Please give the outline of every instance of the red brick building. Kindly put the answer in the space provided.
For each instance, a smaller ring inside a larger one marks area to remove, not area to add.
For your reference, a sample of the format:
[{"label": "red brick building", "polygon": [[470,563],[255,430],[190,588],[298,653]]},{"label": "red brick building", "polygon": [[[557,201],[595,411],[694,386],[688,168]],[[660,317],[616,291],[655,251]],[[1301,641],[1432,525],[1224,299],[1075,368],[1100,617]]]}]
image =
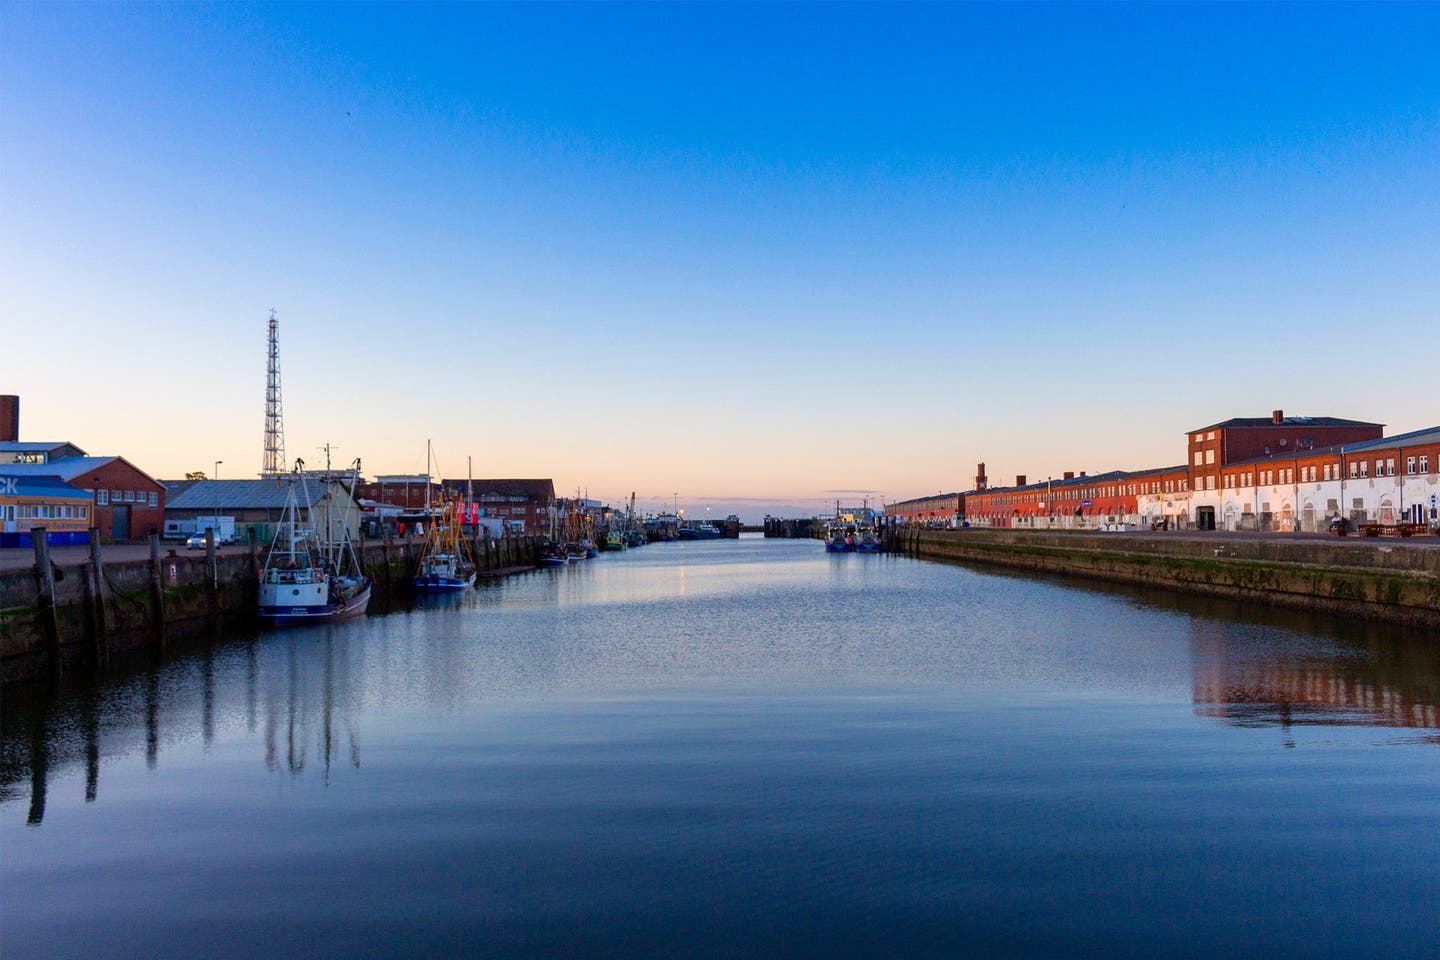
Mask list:
[{"label": "red brick building", "polygon": [[1330,417],[1285,417],[1282,410],[1275,410],[1269,418],[1236,418],[1188,431],[1188,456],[1191,489],[1198,491],[1220,489],[1221,468],[1229,464],[1275,455],[1294,454],[1301,451],[1381,439],[1385,425]]},{"label": "red brick building", "polygon": [[432,479],[428,484],[428,501],[427,496],[427,481],[425,475],[388,475],[376,477],[372,482],[361,484],[356,489],[355,497],[387,505],[399,507],[406,511],[423,509],[428,504],[435,505],[441,502],[442,490],[440,482]]},{"label": "red brick building", "polygon": [[966,494],[955,492],[884,504],[884,511],[886,516],[899,518],[901,522],[912,524],[943,524],[957,523],[963,519],[965,512]]},{"label": "red brick building", "polygon": [[[553,479],[446,479],[440,482],[446,495],[451,499],[478,503],[485,516],[500,518],[508,521],[523,520],[527,532],[543,532],[549,528],[549,508],[556,502]],[[467,487],[471,494],[467,499]]]},{"label": "red brick building", "polygon": [[121,457],[88,456],[61,459],[46,463],[10,464],[5,466],[6,474],[53,477],[92,493],[94,497],[93,524],[98,528],[101,539],[107,541],[140,540],[163,530],[166,487]]}]

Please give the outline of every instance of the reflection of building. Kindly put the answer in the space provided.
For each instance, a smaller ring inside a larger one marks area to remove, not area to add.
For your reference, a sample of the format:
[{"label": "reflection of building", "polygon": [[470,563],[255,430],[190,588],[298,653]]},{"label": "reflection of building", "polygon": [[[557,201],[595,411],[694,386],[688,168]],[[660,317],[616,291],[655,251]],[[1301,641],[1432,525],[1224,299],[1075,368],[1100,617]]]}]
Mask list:
[{"label": "reflection of building", "polygon": [[[1303,658],[1270,649],[1254,652],[1226,648],[1220,640],[1197,647],[1192,676],[1192,699],[1197,714],[1241,724],[1269,724],[1378,725],[1408,728],[1440,728],[1440,709],[1432,687],[1415,688],[1416,673],[1398,668],[1393,678],[1383,676],[1373,664],[1358,665],[1347,658]],[[1433,683],[1434,677],[1422,674],[1417,679]]]}]

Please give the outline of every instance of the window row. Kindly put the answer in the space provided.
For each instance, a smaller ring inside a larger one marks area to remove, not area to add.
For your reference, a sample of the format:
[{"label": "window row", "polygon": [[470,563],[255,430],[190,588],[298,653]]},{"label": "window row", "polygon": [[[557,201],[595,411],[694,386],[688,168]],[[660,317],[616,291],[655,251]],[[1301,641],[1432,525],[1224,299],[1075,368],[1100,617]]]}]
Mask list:
[{"label": "window row", "polygon": [[84,520],[89,518],[88,504],[67,504],[26,503],[18,505],[18,518],[23,520],[28,519],[65,519]]},{"label": "window row", "polygon": [[107,506],[112,504],[131,503],[153,507],[158,507],[158,493],[153,491],[117,490],[119,489],[107,490],[102,489],[94,491],[96,506]]}]

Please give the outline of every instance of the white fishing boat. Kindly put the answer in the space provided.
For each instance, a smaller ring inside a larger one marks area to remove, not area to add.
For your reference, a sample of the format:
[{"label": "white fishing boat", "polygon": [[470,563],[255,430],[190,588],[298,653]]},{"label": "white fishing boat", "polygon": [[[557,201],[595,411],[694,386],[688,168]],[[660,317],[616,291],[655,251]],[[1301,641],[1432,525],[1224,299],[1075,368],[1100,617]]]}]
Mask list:
[{"label": "white fishing boat", "polygon": [[[334,483],[324,492],[324,535],[316,530],[316,513],[304,472],[303,461],[297,460],[295,470],[286,481],[289,485],[285,509],[269,549],[260,578],[258,613],[261,619],[278,626],[331,622],[363,614],[368,606],[372,583],[361,571],[348,532],[358,465],[358,460],[342,506],[333,502]],[[337,508],[343,513],[336,521]]]}]

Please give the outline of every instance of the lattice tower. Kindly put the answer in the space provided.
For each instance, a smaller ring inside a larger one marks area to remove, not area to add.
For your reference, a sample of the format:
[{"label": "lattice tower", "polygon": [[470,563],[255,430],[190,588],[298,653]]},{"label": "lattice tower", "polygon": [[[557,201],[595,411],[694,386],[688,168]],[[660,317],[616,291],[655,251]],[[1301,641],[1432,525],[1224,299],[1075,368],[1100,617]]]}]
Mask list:
[{"label": "lattice tower", "polygon": [[270,309],[268,328],[268,351],[263,465],[261,477],[275,477],[285,472],[285,461],[280,372],[278,353],[278,322],[275,309]]}]

